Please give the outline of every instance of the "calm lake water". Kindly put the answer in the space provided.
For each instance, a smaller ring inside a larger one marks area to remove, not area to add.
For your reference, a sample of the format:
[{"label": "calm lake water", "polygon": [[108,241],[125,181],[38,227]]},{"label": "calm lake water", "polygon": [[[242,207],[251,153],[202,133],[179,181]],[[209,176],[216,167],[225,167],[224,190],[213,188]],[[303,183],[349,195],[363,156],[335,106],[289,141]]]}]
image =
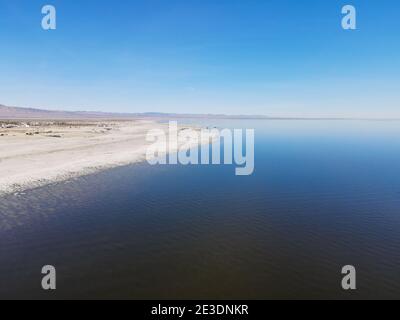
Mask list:
[{"label": "calm lake water", "polygon": [[[152,166],[145,164],[132,165],[2,198],[0,202],[0,298],[71,298],[192,299],[347,298],[400,298],[400,122],[383,121],[219,121],[212,124],[219,126],[256,128],[255,171],[252,176],[234,176],[234,166]],[[41,267],[48,264],[57,268],[57,289],[54,293],[41,291]],[[357,291],[348,292],[341,290],[341,267],[348,264],[355,265],[357,272]]]}]

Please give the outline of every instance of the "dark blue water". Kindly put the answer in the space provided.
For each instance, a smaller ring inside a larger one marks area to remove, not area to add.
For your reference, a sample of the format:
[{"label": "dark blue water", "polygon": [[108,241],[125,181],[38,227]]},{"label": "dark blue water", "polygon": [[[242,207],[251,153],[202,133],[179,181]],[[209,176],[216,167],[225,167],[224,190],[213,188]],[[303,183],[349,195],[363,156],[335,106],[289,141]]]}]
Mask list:
[{"label": "dark blue water", "polygon": [[[338,121],[219,121],[212,125],[256,128],[255,171],[251,176],[235,177],[234,166],[152,166],[141,164],[118,168],[90,176],[29,191],[24,194],[2,197],[0,204],[0,298],[75,298],[190,299],[349,298],[400,298],[400,127],[398,122]],[[43,292],[40,286],[42,265],[53,264],[57,270],[57,291]],[[341,289],[341,267],[348,264],[355,265],[357,272],[357,290],[350,292]]]}]

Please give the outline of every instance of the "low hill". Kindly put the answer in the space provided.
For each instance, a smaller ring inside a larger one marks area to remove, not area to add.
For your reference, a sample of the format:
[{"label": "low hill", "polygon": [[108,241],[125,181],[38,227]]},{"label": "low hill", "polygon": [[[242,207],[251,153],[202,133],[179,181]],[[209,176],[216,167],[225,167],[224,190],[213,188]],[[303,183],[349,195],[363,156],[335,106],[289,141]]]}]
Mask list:
[{"label": "low hill", "polygon": [[270,118],[265,116],[244,116],[238,115],[232,116],[220,114],[221,115],[201,114],[185,114],[163,113],[150,112],[148,113],[117,113],[78,111],[74,112],[70,111],[59,111],[21,107],[14,107],[2,105],[0,103],[0,119],[6,120],[9,119],[121,119],[144,118],[160,119],[165,118],[169,119],[190,118],[196,118],[200,119],[202,118],[225,119],[265,119]]}]

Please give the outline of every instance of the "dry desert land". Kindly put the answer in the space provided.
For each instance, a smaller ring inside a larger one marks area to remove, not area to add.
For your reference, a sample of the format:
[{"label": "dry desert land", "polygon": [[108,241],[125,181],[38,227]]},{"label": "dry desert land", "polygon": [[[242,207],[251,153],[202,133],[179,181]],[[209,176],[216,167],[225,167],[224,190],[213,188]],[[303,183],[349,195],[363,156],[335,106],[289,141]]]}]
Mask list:
[{"label": "dry desert land", "polygon": [[93,173],[100,170],[133,163],[145,160],[146,148],[152,143],[146,141],[146,136],[149,130],[158,129],[168,132],[167,125],[151,120],[36,120],[27,121],[18,120],[5,120],[0,122],[0,194],[15,192],[40,186],[53,182],[66,180],[70,178]]}]

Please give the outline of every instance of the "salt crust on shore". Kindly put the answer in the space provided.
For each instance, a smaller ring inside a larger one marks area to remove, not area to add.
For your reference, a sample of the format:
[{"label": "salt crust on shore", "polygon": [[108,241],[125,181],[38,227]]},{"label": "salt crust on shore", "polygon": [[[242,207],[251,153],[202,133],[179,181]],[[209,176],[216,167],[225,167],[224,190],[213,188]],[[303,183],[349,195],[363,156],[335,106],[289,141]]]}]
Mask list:
[{"label": "salt crust on shore", "polygon": [[168,134],[168,125],[153,121],[135,120],[129,121],[100,121],[74,122],[38,124],[34,126],[29,126],[6,128],[1,129],[0,144],[0,194],[8,194],[34,188],[55,182],[62,181],[114,167],[145,161],[147,147],[152,143],[146,141],[146,136],[149,130],[161,129]]}]

